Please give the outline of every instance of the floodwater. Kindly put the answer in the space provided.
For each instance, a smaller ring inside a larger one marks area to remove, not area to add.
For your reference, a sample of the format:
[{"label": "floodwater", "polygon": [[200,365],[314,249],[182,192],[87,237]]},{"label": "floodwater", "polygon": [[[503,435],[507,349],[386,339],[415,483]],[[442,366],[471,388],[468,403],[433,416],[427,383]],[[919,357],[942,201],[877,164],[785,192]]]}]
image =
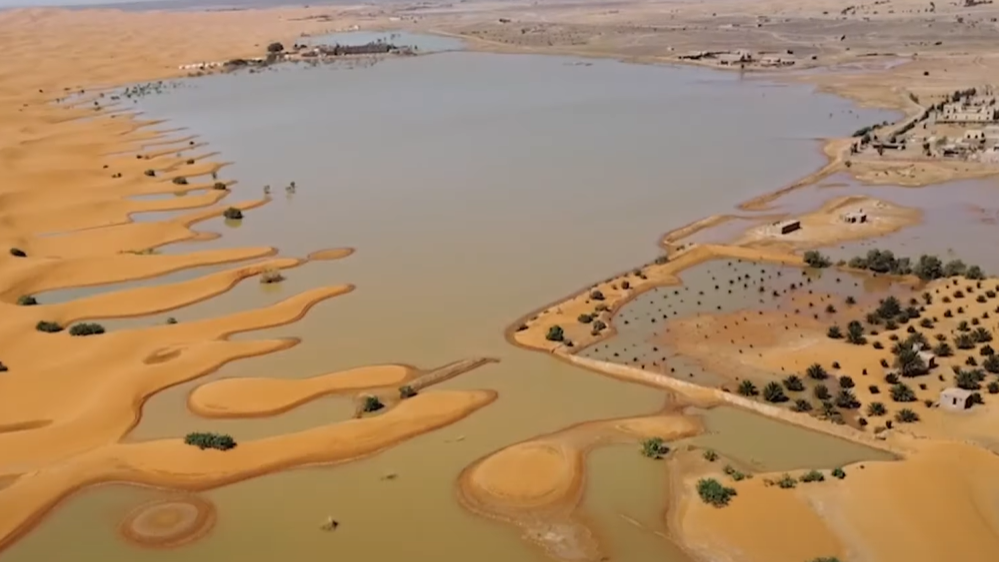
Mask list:
[{"label": "floodwater", "polygon": [[[150,492],[122,486],[94,488],[67,500],[50,519],[4,553],[5,562],[76,559],[138,562],[182,558],[187,562],[357,559],[369,557],[375,544],[378,559],[499,562],[541,560],[544,556],[521,541],[516,530],[465,513],[454,499],[454,481],[461,469],[480,457],[512,443],[586,420],[657,412],[665,396],[654,389],[621,383],[509,345],[502,330],[523,313],[655,256],[661,233],[793,181],[823,164],[816,138],[846,134],[863,124],[892,117],[799,87],[776,87],[702,69],[635,66],[606,60],[579,67],[574,59],[456,52],[388,60],[355,70],[293,67],[276,72],[208,77],[137,103],[149,116],[170,118],[169,127],[188,127],[235,165],[223,169],[219,178],[237,180],[232,200],[255,199],[271,184],[275,201],[248,212],[237,229],[219,219],[199,224],[198,229],[223,233],[219,240],[166,246],[164,253],[239,246],[276,246],[282,255],[301,256],[320,248],[352,246],[358,253],[344,260],[310,264],[287,272],[287,282],[272,290],[251,279],[217,299],[147,318],[105,322],[112,329],[197,318],[267,305],[306,287],[353,282],[358,290],[317,306],[299,323],[237,338],[302,337],[301,345],[277,354],[233,363],[198,381],[166,390],[144,404],[142,421],[127,438],[140,440],[223,428],[239,441],[331,422],[345,417],[344,398],[321,399],[287,414],[264,420],[218,422],[197,418],[185,409],[187,393],[205,381],[238,376],[305,377],[366,364],[400,362],[428,368],[469,356],[492,356],[502,361],[444,383],[449,388],[493,388],[501,394],[496,403],[451,427],[411,440],[371,458],[334,467],[307,467],[251,480],[204,493],[219,506],[219,523],[210,537],[176,551],[144,551],[113,539],[114,525],[125,504],[138,505]],[[846,462],[858,454],[853,446],[829,441],[820,462]],[[656,541],[644,541],[640,559],[678,561]],[[590,483],[595,499],[620,485],[615,479],[600,477]],[[108,287],[40,294],[40,300],[76,298]],[[610,545],[624,544],[630,531],[616,524],[606,530]],[[329,514],[342,523],[335,536],[317,530]],[[743,434],[748,444],[768,438],[769,426]]]},{"label": "floodwater", "polygon": [[[584,356],[600,360],[636,366],[700,384],[718,386],[731,379],[703,369],[675,354],[665,345],[654,340],[669,329],[670,320],[705,314],[727,314],[744,310],[761,311],[788,310],[788,297],[795,294],[836,295],[836,306],[849,296],[860,302],[884,297],[891,289],[890,284],[870,284],[865,276],[830,270],[805,270],[795,267],[721,258],[697,265],[679,274],[683,285],[658,287],[637,296],[622,307],[611,319],[617,334],[578,352]],[[819,318],[832,320],[836,318],[820,308],[811,312]]]}]

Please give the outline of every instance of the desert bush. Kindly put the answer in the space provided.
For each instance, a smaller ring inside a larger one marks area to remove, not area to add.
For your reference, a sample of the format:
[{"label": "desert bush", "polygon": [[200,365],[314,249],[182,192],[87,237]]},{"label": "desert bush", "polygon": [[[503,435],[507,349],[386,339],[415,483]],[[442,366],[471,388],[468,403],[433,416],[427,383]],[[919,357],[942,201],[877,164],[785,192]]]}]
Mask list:
[{"label": "desert bush", "polygon": [[717,507],[723,507],[729,504],[732,497],[736,496],[738,492],[733,488],[724,486],[715,479],[710,478],[698,480],[697,487],[697,493],[704,503]]},{"label": "desert bush", "polygon": [[661,459],[663,455],[667,454],[669,450],[662,438],[656,437],[645,439],[642,443],[641,452],[643,456],[654,459]]},{"label": "desert bush", "polygon": [[405,399],[413,397],[417,395],[417,391],[413,387],[409,385],[405,385],[399,388],[399,394],[401,399]]},{"label": "desert bush", "polygon": [[796,487],[797,481],[792,477],[789,474],[785,473],[776,482],[777,486],[782,489],[791,489]]},{"label": "desert bush", "polygon": [[703,455],[704,459],[710,462],[715,462],[719,457],[718,453],[712,449],[709,449],[704,451]]},{"label": "desert bush", "polygon": [[188,181],[185,177],[179,176],[175,177],[171,180],[173,184],[180,185],[188,185]]},{"label": "desert bush", "polygon": [[823,380],[828,378],[828,374],[822,366],[818,363],[814,363],[809,366],[806,370],[806,375],[810,378],[814,380]]},{"label": "desert bush", "polygon": [[910,387],[903,383],[898,383],[893,385],[890,392],[892,399],[896,402],[912,402],[916,401],[916,397],[915,393]]},{"label": "desert bush", "polygon": [[577,318],[578,322],[585,324],[591,323],[593,320],[593,316],[589,314],[580,314]]},{"label": "desert bush", "polygon": [[34,296],[28,295],[23,295],[18,298],[17,303],[20,306],[33,306],[38,304],[37,300]]},{"label": "desert bush", "polygon": [[15,257],[26,257],[26,253],[22,250],[18,248],[11,248],[9,251],[10,254]]},{"label": "desert bush", "polygon": [[839,339],[843,337],[841,331],[839,327],[834,325],[829,328],[827,332],[827,336],[832,339]]},{"label": "desert bush", "polygon": [[804,253],[803,260],[805,264],[811,267],[820,268],[828,267],[832,264],[830,260],[819,252],[814,250],[809,250]]},{"label": "desert bush", "polygon": [[185,444],[197,447],[202,450],[209,449],[214,449],[222,451],[226,451],[234,448],[238,445],[230,435],[207,432],[194,432],[186,435],[184,440]]},{"label": "desert bush", "polygon": [[70,328],[69,332],[71,336],[82,336],[99,335],[105,333],[105,329],[102,325],[95,323],[81,323],[74,325]]},{"label": "desert bush", "polygon": [[237,208],[233,207],[228,207],[223,213],[224,218],[228,220],[240,220],[243,218],[243,214],[241,210]]},{"label": "desert bush", "polygon": [[903,408],[897,412],[894,419],[900,423],[913,423],[919,421],[920,417],[916,412],[912,410],[907,408]]},{"label": "desert bush", "polygon": [[834,477],[838,479],[843,479],[847,476],[845,472],[842,468],[838,467],[837,467],[832,470],[831,475]]},{"label": "desert bush", "polygon": [[564,341],[564,332],[562,328],[557,325],[552,325],[549,329],[546,335],[546,339],[550,341],[560,342]]},{"label": "desert bush", "polygon": [[363,412],[374,412],[382,409],[384,405],[377,396],[372,395],[368,395],[363,398],[362,407]]},{"label": "desert bush", "polygon": [[144,175],[150,177],[155,177],[156,173],[154,169],[148,169],[144,171]]},{"label": "desert bush", "polygon": [[278,283],[284,280],[285,278],[279,270],[275,268],[268,268],[261,273],[260,280],[260,284],[271,284]]},{"label": "desert bush", "polygon": [[606,299],[603,293],[599,290],[595,290],[590,293],[590,299],[598,301],[602,301]]},{"label": "desert bush", "polygon": [[50,333],[54,333],[61,332],[64,328],[56,322],[46,321],[39,321],[36,325],[36,330],[41,332]]},{"label": "desert bush", "polygon": [[846,375],[844,375],[839,378],[839,384],[841,388],[845,389],[849,389],[855,387],[855,383],[851,377]]},{"label": "desert bush", "polygon": [[831,394],[827,386],[823,384],[817,384],[813,389],[813,393],[816,398],[820,400],[826,400],[830,398]]},{"label": "desert bush", "polygon": [[825,480],[824,474],[820,471],[813,469],[806,473],[801,476],[799,480],[804,483],[817,482],[821,482]]},{"label": "desert bush", "polygon": [[214,181],[213,188],[215,190],[225,190],[227,189],[227,185],[223,182],[219,181],[215,182]]}]

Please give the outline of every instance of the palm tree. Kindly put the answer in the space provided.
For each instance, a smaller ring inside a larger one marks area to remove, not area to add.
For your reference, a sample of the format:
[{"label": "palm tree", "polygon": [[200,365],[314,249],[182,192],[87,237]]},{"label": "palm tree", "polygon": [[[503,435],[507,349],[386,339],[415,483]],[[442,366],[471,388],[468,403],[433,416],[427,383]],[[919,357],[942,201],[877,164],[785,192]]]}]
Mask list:
[{"label": "palm tree", "polygon": [[921,375],[927,373],[927,367],[925,362],[914,349],[909,348],[902,350],[897,356],[895,362],[895,367],[903,377],[912,377]]},{"label": "palm tree", "polygon": [[791,409],[796,412],[806,412],[811,411],[812,407],[811,403],[806,400],[802,399],[797,399]]},{"label": "palm tree", "polygon": [[961,333],[954,337],[954,342],[955,346],[959,349],[966,350],[975,348],[975,342],[973,338],[967,333]]},{"label": "palm tree", "polygon": [[758,395],[758,389],[752,381],[748,380],[743,380],[740,384],[738,388],[738,392],[740,395],[750,397]]},{"label": "palm tree", "polygon": [[999,373],[999,356],[995,355],[989,355],[982,363],[982,367],[990,373],[996,374]]},{"label": "palm tree", "polygon": [[980,380],[975,371],[966,371],[962,369],[957,371],[955,375],[955,385],[959,388],[966,390],[979,390],[981,387],[979,380]]},{"label": "palm tree", "polygon": [[778,383],[774,381],[771,381],[764,387],[763,394],[764,399],[768,402],[775,403],[786,402],[788,399],[783,390],[782,386]]},{"label": "palm tree", "polygon": [[790,375],[783,380],[784,387],[789,391],[800,392],[804,390],[804,384],[801,378],[796,375]]},{"label": "palm tree", "polygon": [[831,394],[827,386],[823,384],[817,384],[813,389],[814,396],[820,400],[827,400]]},{"label": "palm tree", "polygon": [[852,409],[859,408],[860,404],[853,393],[853,392],[847,389],[841,389],[837,394],[835,400],[836,406],[847,409]]},{"label": "palm tree", "polygon": [[920,420],[920,418],[918,414],[912,410],[907,408],[903,408],[897,412],[895,418],[897,422],[904,423],[913,423]]},{"label": "palm tree", "polygon": [[847,336],[846,338],[849,343],[857,345],[862,345],[866,343],[866,339],[864,336],[864,329],[861,323],[854,320],[849,323],[847,327]]},{"label": "palm tree", "polygon": [[838,339],[842,338],[842,332],[838,326],[834,325],[829,328],[827,332],[827,336],[831,339]]},{"label": "palm tree", "polygon": [[983,327],[978,327],[970,334],[976,343],[983,343],[992,341],[993,337],[990,331]]},{"label": "palm tree", "polygon": [[897,298],[893,296],[889,296],[880,302],[877,312],[878,315],[885,319],[893,318],[897,317],[902,310],[901,304]]},{"label": "palm tree", "polygon": [[820,364],[815,363],[806,368],[806,375],[810,378],[814,380],[823,380],[827,378],[828,374]]},{"label": "palm tree", "polygon": [[916,396],[913,390],[908,386],[903,383],[897,383],[891,387],[891,396],[894,401],[899,402],[912,402],[916,401]]},{"label": "palm tree", "polygon": [[927,339],[923,333],[917,331],[910,334],[906,341],[910,346],[914,347],[919,346],[922,348],[927,348],[929,344]]},{"label": "palm tree", "polygon": [[867,411],[868,416],[875,417],[886,415],[887,411],[883,403],[879,402],[872,402],[868,404]]},{"label": "palm tree", "polygon": [[844,375],[839,378],[839,384],[840,388],[848,389],[852,388],[856,385],[853,380],[850,376]]},{"label": "palm tree", "polygon": [[949,344],[945,342],[942,342],[933,348],[933,353],[939,357],[948,357],[953,355],[953,350]]}]

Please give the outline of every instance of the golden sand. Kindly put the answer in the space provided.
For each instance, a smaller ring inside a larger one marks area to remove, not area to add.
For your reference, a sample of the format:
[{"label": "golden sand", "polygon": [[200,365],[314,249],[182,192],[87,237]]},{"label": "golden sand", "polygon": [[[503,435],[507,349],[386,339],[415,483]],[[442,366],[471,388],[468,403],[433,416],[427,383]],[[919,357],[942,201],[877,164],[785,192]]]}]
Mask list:
[{"label": "golden sand", "polygon": [[205,417],[248,417],[276,415],[324,395],[350,392],[377,387],[399,385],[412,375],[412,369],[398,365],[364,367],[303,379],[269,379],[265,378],[223,379],[197,387],[188,397],[188,406],[193,412]]},{"label": "golden sand", "polygon": [[593,447],[609,443],[634,443],[637,451],[639,440],[658,436],[667,441],[693,436],[701,431],[699,420],[677,414],[661,414],[656,416],[587,422],[555,433],[510,446],[481,459],[464,470],[459,478],[458,495],[463,505],[473,512],[516,525],[525,531],[525,537],[559,558],[582,553],[595,558],[601,550],[596,533],[579,507],[586,477],[586,456]]},{"label": "golden sand", "polygon": [[[399,404],[378,416],[247,443],[225,453],[186,446],[180,438],[132,444],[119,442],[137,424],[143,402],[158,391],[212,372],[230,361],[285,349],[298,343],[295,339],[230,341],[229,335],[294,323],[317,303],[352,291],[349,283],[314,288],[267,307],[209,319],[123,330],[87,337],[36,331],[41,320],[68,327],[75,322],[148,315],[184,307],[226,292],[246,278],[303,264],[306,258],[274,258],[174,283],[106,292],[61,303],[46,303],[46,291],[156,277],[178,270],[264,258],[277,253],[269,247],[198,251],[182,255],[160,255],[155,249],[173,242],[210,239],[218,234],[192,232],[194,224],[218,216],[230,205],[246,211],[246,222],[266,199],[229,203],[223,198],[242,187],[225,177],[225,164],[191,133],[132,115],[130,100],[113,101],[106,86],[179,76],[179,64],[259,55],[271,40],[293,41],[303,33],[321,33],[353,24],[349,15],[333,23],[305,18],[318,10],[281,10],[171,13],[32,9],[0,12],[0,46],[6,55],[0,63],[0,298],[0,360],[8,369],[0,379],[0,549],[12,543],[60,500],[81,487],[115,481],[198,491],[304,463],[346,462],[458,420],[495,400],[495,393],[481,391],[428,392]],[[362,368],[335,381],[322,378],[284,385],[271,380],[226,382],[203,391],[222,412],[261,416],[295,406],[316,392],[392,384],[409,371],[391,366]],[[138,509],[123,525],[123,533],[135,541],[171,547],[209,530],[215,511],[184,499]],[[330,260],[350,256],[352,248],[317,251],[306,259]],[[137,213],[179,211],[175,216],[156,222],[132,222]],[[20,307],[19,298],[36,295],[40,304]],[[177,197],[152,199],[136,197],[172,193]],[[13,256],[15,247],[27,257]]]}]

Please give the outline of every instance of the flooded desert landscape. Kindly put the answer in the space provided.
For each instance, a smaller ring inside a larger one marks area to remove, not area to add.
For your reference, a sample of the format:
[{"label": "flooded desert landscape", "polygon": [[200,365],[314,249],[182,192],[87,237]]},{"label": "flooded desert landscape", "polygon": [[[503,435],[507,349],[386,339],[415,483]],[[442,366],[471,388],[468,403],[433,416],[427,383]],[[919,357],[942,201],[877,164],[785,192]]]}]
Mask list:
[{"label": "flooded desert landscape", "polygon": [[[764,53],[682,55],[630,20],[687,22],[675,41],[721,41],[705,25],[703,8],[638,3],[603,12],[553,3],[539,20],[522,6],[472,2],[467,7],[390,5],[200,11],[27,9],[0,12],[4,49],[25,55],[0,64],[0,106],[7,138],[0,147],[0,305],[0,555],[5,560],[248,560],[358,558],[437,560],[807,561],[935,560],[949,552],[976,561],[999,545],[990,481],[999,437],[992,431],[999,360],[990,346],[999,314],[999,264],[986,243],[999,211],[992,202],[991,125],[970,127],[960,144],[928,135],[973,112],[989,124],[991,86],[968,80],[958,64],[947,80],[899,91],[896,73],[938,72],[921,57],[873,63],[833,47],[774,58],[766,41],[740,30]],[[65,62],[39,56],[81,42],[89,54]],[[932,510],[916,508],[909,485],[931,485]],[[942,514],[964,528],[947,536],[932,520]],[[789,540],[768,540],[769,528],[801,529]],[[813,13],[789,15],[807,36]],[[97,42],[108,27],[123,31],[114,42]],[[897,29],[885,28],[881,45],[895,45]],[[37,26],[40,42],[20,29]]]}]

